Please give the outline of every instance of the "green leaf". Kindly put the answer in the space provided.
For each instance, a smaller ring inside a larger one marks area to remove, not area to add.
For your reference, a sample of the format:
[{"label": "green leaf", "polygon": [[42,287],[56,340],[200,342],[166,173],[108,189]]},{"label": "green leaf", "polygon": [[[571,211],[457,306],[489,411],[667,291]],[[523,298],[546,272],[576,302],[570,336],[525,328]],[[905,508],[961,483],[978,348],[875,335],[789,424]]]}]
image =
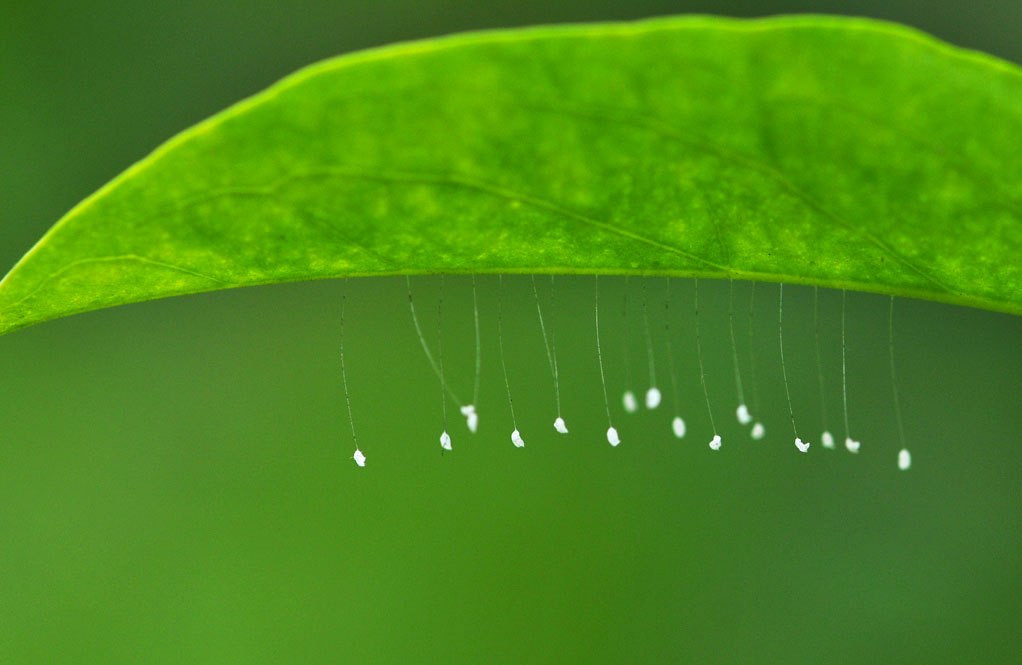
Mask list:
[{"label": "green leaf", "polygon": [[550,27],[460,35],[361,52],[311,66],[174,138],[68,213],[0,283],[0,333],[85,310],[186,293],[263,283],[354,275],[505,272],[626,273],[739,278],[830,286],[913,296],[1022,314],[1022,74],[1017,67],[984,55],[955,48],[903,27],[859,19],[788,17],[753,21],[683,16],[635,23]]}]

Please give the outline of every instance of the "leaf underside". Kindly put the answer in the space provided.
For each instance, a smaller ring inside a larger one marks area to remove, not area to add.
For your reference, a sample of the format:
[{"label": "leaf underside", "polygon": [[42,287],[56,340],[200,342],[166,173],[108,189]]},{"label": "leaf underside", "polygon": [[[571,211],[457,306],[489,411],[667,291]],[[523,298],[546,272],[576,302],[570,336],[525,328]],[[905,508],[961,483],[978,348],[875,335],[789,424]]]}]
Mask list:
[{"label": "leaf underside", "polygon": [[752,20],[694,17],[473,33],[370,50],[315,64],[170,140],[64,216],[0,283],[0,334],[68,314],[154,298],[247,285],[320,278],[415,273],[632,273],[783,281],[904,295],[1022,314],[1022,71],[989,56],[958,49],[903,27],[868,20],[807,16]]}]

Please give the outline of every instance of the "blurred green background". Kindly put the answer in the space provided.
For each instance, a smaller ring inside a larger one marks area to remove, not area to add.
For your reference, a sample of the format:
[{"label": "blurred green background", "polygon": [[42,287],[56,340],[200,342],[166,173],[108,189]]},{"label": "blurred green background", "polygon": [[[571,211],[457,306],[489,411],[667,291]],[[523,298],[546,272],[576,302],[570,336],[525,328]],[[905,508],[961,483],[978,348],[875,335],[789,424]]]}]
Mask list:
[{"label": "blurred green background", "polygon": [[[727,330],[727,283],[700,283],[708,382],[725,447],[714,455],[696,365],[691,280],[675,280],[672,320],[688,439],[673,440],[663,320],[664,280],[649,280],[650,314],[664,408],[631,416],[620,413],[627,347],[638,391],[647,386],[638,279],[631,281],[630,317],[621,319],[622,278],[602,278],[605,357],[621,447],[607,447],[593,336],[591,278],[559,279],[557,321],[567,437],[553,433],[553,391],[527,277],[505,279],[506,342],[524,450],[513,450],[495,339],[496,277],[480,277],[484,343],[480,433],[472,437],[452,412],[453,453],[439,455],[439,392],[409,323],[402,279],[353,280],[349,285],[347,350],[356,423],[369,466],[355,468],[338,372],[340,282],[281,285],[173,299],[74,316],[0,338],[0,663],[462,662],[471,663],[708,663],[1021,662],[1022,519],[1019,429],[1022,321],[1015,317],[909,300],[896,301],[900,389],[914,468],[901,474],[887,360],[886,298],[849,294],[849,407],[862,454],[823,450],[812,340],[812,290],[786,289],[785,342],[796,415],[815,447],[803,457],[791,445],[778,362],[775,285],[760,285],[753,333],[766,441],[752,443],[733,421],[735,398]],[[67,209],[175,132],[317,59],[363,47],[466,29],[697,11],[746,15],[796,11],[850,12],[900,20],[959,44],[1022,61],[1022,5],[1016,2],[539,2],[489,3],[389,0],[376,2],[3,3],[0,7],[0,265],[4,271]],[[469,281],[447,280],[445,346],[450,382],[461,394],[471,393],[472,337]],[[829,425],[840,434],[840,294],[820,292]],[[748,284],[736,282],[737,330],[748,393]],[[436,277],[414,281],[426,330],[435,333]]]}]

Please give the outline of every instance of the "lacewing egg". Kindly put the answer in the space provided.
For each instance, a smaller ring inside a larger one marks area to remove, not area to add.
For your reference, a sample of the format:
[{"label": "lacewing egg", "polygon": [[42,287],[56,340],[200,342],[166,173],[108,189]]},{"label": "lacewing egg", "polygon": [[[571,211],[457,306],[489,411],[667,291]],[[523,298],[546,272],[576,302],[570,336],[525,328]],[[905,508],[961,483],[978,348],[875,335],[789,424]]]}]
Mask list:
[{"label": "lacewing egg", "polygon": [[467,426],[471,433],[476,433],[478,428],[478,414],[476,413],[474,405],[468,404],[469,405],[462,406],[460,410],[465,417]]},{"label": "lacewing egg", "polygon": [[752,418],[745,404],[740,404],[736,410],[736,416],[739,423],[743,425],[746,425],[752,422]]}]

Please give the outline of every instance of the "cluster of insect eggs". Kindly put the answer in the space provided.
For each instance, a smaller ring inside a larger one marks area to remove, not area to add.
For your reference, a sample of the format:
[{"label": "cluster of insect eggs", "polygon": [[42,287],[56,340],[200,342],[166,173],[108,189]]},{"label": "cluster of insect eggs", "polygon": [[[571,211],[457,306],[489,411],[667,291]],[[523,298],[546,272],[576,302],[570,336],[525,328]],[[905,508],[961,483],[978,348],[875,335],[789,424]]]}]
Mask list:
[{"label": "cluster of insect eggs", "polygon": [[[413,325],[425,355],[439,380],[444,402],[444,427],[439,439],[441,448],[446,451],[453,450],[452,439],[446,428],[446,400],[448,396],[456,402],[470,432],[478,432],[479,415],[474,404],[460,402],[447,385],[443,367],[442,346],[436,359],[424,335],[414,305],[410,278],[408,278],[408,302]],[[558,409],[553,427],[558,434],[569,434],[567,425],[560,412],[560,391],[554,331],[548,335],[534,275],[532,283],[539,324],[555,387]],[[749,429],[750,438],[762,440],[766,433],[764,425],[754,418],[743,399],[741,376],[734,344],[733,282],[730,320],[735,373],[740,402],[735,411],[736,421]],[[621,437],[611,421],[599,334],[599,289],[597,276],[594,281],[595,332],[602,387],[608,422],[606,440],[613,448],[621,444]],[[501,360],[513,424],[510,439],[515,448],[524,448],[525,442],[514,420],[513,400],[503,350],[502,302],[503,284],[500,276],[500,308],[498,318],[498,336],[500,340]],[[472,277],[472,292],[476,339],[476,387],[473,397],[478,398],[479,368],[479,315],[475,277]],[[643,285],[643,319],[645,324],[651,383],[655,384],[653,355],[650,339],[645,279]],[[712,409],[705,385],[705,373],[702,368],[702,350],[699,344],[698,281],[696,281],[696,329],[701,379],[712,425]],[[645,409],[656,410],[663,402],[663,395],[657,385],[651,385],[644,394]],[[639,400],[632,390],[626,389],[621,396],[623,410],[630,414],[639,411]],[[674,415],[669,428],[676,438],[683,439],[687,432],[686,423],[680,415]],[[911,465],[911,454],[903,447],[898,454],[898,469],[907,470]],[[783,370],[783,345],[782,328],[783,284],[779,292],[779,337]],[[346,400],[351,418],[351,408],[343,357],[343,301],[342,297],[342,370]],[[848,452],[855,454],[861,450],[861,442],[846,435],[844,446]],[[835,437],[825,429],[820,440],[823,448],[836,449]],[[793,442],[798,452],[807,453],[811,444],[796,435]],[[717,452],[722,446],[722,437],[715,431],[707,446]],[[357,447],[352,458],[360,468],[366,466],[366,455]],[[438,308],[438,327],[440,323],[443,297],[443,277]],[[844,294],[842,300],[842,353],[844,357]],[[893,382],[893,320],[891,326],[891,357]],[[551,300],[554,292],[554,278],[550,277]],[[676,382],[672,357],[671,362],[672,383]],[[666,307],[670,307],[670,279]],[[669,316],[668,312],[667,333],[670,339]],[[793,411],[791,415],[793,430],[795,421]],[[787,376],[785,371],[785,390],[787,394]],[[353,439],[356,434],[352,423]]]}]

